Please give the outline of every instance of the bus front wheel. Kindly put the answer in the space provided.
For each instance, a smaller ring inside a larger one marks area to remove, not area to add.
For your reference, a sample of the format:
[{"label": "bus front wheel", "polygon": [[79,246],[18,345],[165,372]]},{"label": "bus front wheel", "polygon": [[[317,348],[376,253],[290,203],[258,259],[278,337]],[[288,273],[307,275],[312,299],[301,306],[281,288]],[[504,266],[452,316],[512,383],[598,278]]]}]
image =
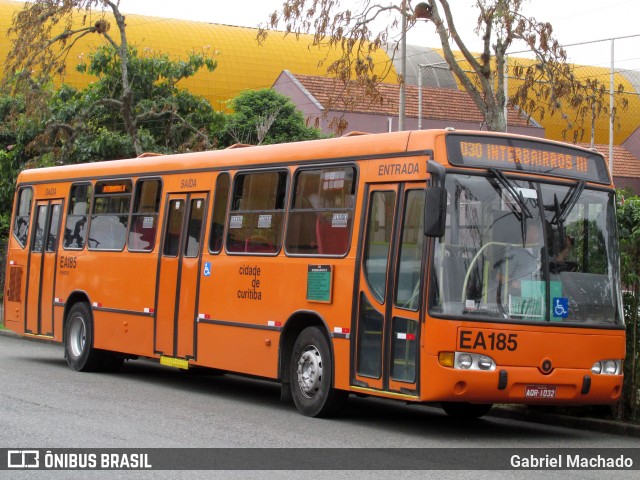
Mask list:
[{"label": "bus front wheel", "polygon": [[291,358],[290,371],[291,382],[290,386],[293,399],[296,406],[303,415],[314,417],[324,417],[336,414],[343,406],[348,394],[347,392],[332,388],[333,363],[327,338],[318,327],[308,327],[301,332],[296,340]]},{"label": "bus front wheel", "polygon": [[123,363],[123,359],[109,352],[93,348],[93,325],[90,310],[86,303],[77,303],[70,308],[65,328],[65,356],[68,364],[71,369],[84,372],[95,371],[113,371],[118,369]]}]

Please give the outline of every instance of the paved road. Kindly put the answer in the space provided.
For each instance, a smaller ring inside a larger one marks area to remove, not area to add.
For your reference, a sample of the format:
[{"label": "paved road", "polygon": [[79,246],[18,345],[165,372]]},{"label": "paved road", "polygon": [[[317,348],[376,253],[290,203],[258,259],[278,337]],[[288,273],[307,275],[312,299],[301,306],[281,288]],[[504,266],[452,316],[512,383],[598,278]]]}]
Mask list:
[{"label": "paved road", "polygon": [[[142,360],[127,362],[119,374],[84,374],[71,371],[66,364],[61,346],[0,336],[0,448],[167,447],[380,447],[398,448],[419,447],[457,447],[462,455],[467,447],[577,447],[640,448],[640,439],[529,423],[516,420],[488,417],[470,425],[455,424],[437,408],[407,405],[383,400],[352,398],[344,414],[339,419],[325,420],[311,419],[298,414],[293,406],[279,402],[279,386],[268,382],[226,375],[217,377],[192,375]],[[482,472],[454,472],[458,478],[537,478],[542,472]],[[31,472],[31,478],[87,478],[80,472]],[[147,478],[128,472],[91,472],[92,478]],[[563,472],[563,478],[602,478],[602,472]],[[258,472],[226,472],[225,478],[263,478]],[[331,472],[331,478],[354,478],[349,472]],[[304,472],[304,478],[328,478],[317,472]],[[373,472],[359,472],[357,478],[380,478]],[[616,472],[616,478],[637,478],[630,472]],[[163,473],[169,478],[182,478],[171,472],[154,472],[154,478]],[[201,478],[220,478],[221,472],[208,473]],[[190,478],[196,478],[199,472],[191,472]],[[422,471],[416,478],[426,478]],[[398,478],[387,471],[389,478]]]}]

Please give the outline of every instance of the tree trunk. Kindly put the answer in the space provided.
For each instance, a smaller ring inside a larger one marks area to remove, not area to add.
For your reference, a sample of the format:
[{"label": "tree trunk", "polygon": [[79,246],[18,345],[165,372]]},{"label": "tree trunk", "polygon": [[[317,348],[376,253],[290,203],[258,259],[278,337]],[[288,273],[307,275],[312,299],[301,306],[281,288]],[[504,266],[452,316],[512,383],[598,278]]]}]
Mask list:
[{"label": "tree trunk", "polygon": [[125,18],[120,12],[117,4],[111,1],[107,1],[113,12],[120,34],[120,46],[114,45],[119,53],[121,64],[123,92],[121,98],[122,105],[121,112],[126,132],[128,133],[131,138],[133,146],[136,156],[140,156],[143,152],[137,129],[137,124],[133,110],[133,102],[134,104],[133,93],[128,76],[128,64],[129,58],[128,43],[126,35],[126,29]]},{"label": "tree trunk", "polygon": [[487,108],[485,115],[486,124],[488,131],[501,132],[506,132],[507,126],[503,108],[498,108],[498,105],[495,104]]},{"label": "tree trunk", "polygon": [[[457,77],[484,117],[487,129],[491,131],[505,132],[507,126],[504,110],[504,103],[506,99],[506,94],[504,90],[503,73],[502,69],[505,64],[506,46],[497,50],[496,55],[496,62],[498,70],[495,76],[491,73],[490,52],[485,52],[487,58],[478,61],[475,55],[469,51],[459,36],[455,27],[449,2],[445,0],[438,0],[447,21],[445,22],[440,15],[438,4],[436,0],[429,1],[431,8],[431,20],[436,28],[443,48],[443,55],[453,74]],[[471,74],[461,67],[449,44],[450,38],[455,43],[472,69]]]}]

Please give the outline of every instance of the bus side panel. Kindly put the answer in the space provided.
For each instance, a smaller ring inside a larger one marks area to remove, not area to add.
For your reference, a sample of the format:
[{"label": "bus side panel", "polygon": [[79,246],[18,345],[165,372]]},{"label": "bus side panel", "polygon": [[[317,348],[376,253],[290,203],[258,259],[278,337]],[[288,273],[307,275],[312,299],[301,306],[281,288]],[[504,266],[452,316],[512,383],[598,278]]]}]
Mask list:
[{"label": "bus side panel", "polygon": [[197,326],[197,363],[211,367],[274,378],[277,376],[279,333],[276,323],[283,324],[284,307],[282,298],[278,298],[278,284],[283,274],[283,268],[279,265],[276,257],[255,256],[251,257],[229,256],[223,254],[216,256],[205,255],[203,262],[211,262],[210,276],[201,277],[198,313],[200,321]]},{"label": "bus side panel", "polygon": [[64,338],[64,305],[54,305],[53,313],[54,331],[54,340],[59,342],[63,342]]},{"label": "bus side panel", "polygon": [[231,371],[271,378],[277,378],[279,332],[230,326],[199,323],[198,328],[198,359],[200,364]]},{"label": "bus side panel", "polygon": [[[132,253],[122,252],[61,250],[58,268],[55,297],[66,303],[73,292],[83,292],[87,297],[93,310],[94,324],[94,347],[103,349],[148,356],[153,356],[153,315],[144,311],[153,310],[154,303],[157,257],[155,253]],[[55,325],[56,339],[62,340],[64,307],[58,305],[55,309]]]},{"label": "bus side panel", "polygon": [[[92,303],[99,305],[94,310],[95,336],[94,345],[98,348],[132,354],[148,356],[154,356],[154,322],[152,314],[148,313],[153,311],[156,282],[157,258],[154,253],[100,252],[95,257],[95,266],[100,272],[100,281],[88,289]],[[101,309],[114,310],[118,313],[105,312]]]},{"label": "bus side panel", "polygon": [[[4,304],[4,321],[5,327],[17,333],[24,334],[24,306],[27,283],[27,275],[28,247],[22,247],[14,236],[14,232],[16,205],[18,188],[16,188],[16,195],[14,199],[14,207],[12,208],[11,229],[8,240],[5,275],[4,296],[3,300]],[[33,212],[33,204],[36,203],[32,201],[31,211]],[[33,222],[33,213],[29,221]],[[31,233],[31,226],[29,226],[29,233]]]},{"label": "bus side panel", "polygon": [[137,355],[151,356],[153,351],[153,319],[150,317],[134,316],[94,310],[93,314],[94,320],[95,347],[101,349]]},{"label": "bus side panel", "polygon": [[8,255],[8,259],[12,263],[7,265],[4,290],[4,315],[5,327],[17,333],[24,333],[24,316],[23,304],[25,297],[27,277],[27,257],[26,252],[19,248],[14,248],[13,244],[18,244],[12,237],[9,241],[10,245]]},{"label": "bus side panel", "polygon": [[[351,326],[351,312],[353,285],[353,259],[284,257],[282,252],[279,257],[249,256],[205,255],[202,261],[211,263],[211,275],[202,278],[200,291],[199,314],[200,319],[197,329],[197,364],[211,367],[274,378],[278,376],[280,330],[287,328],[287,321],[298,312],[303,312],[306,317],[314,316],[332,339],[335,362],[335,387],[343,389],[349,389],[349,340],[346,332],[334,337],[334,331],[348,332]],[[307,286],[309,265],[331,265],[333,274],[330,303],[307,301]]]},{"label": "bus side panel", "polygon": [[351,340],[347,338],[335,338],[333,342],[334,356],[334,388],[345,390],[350,390],[350,341],[356,341],[352,336],[350,336]]}]

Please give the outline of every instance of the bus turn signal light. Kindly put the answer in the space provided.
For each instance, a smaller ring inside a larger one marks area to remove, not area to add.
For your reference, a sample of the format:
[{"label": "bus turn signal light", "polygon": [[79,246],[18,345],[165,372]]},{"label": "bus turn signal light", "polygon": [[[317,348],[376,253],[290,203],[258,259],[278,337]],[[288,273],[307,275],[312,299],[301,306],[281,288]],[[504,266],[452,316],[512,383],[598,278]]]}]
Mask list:
[{"label": "bus turn signal light", "polygon": [[456,352],[440,352],[438,356],[438,358],[440,365],[447,367],[452,368],[454,367],[455,353]]}]

